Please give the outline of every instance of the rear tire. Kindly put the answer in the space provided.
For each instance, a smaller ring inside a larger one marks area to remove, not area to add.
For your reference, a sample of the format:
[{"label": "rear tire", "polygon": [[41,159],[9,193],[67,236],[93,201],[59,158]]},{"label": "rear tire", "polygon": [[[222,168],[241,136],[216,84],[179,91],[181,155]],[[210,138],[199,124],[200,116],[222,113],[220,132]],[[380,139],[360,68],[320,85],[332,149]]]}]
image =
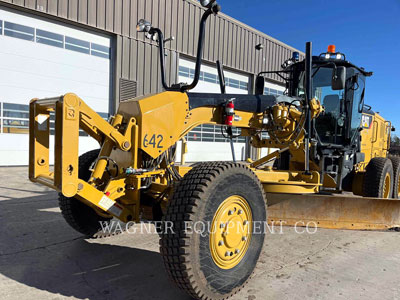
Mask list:
[{"label": "rear tire", "polygon": [[[93,237],[94,235],[102,230],[100,222],[110,222],[112,218],[105,218],[98,215],[93,208],[92,208],[75,198],[68,198],[60,193],[59,196],[59,206],[63,216],[66,221],[72,228],[88,237]],[[91,175],[90,167],[97,158],[99,154],[100,150],[96,149],[83,154],[79,158],[79,166],[78,177],[84,181],[88,181]]]},{"label": "rear tire", "polygon": [[392,163],[389,159],[381,157],[374,157],[369,163],[366,168],[366,173],[365,173],[363,189],[364,189],[364,194],[366,197],[387,198],[392,198],[394,177]]},{"label": "rear tire", "polygon": [[[167,272],[174,283],[180,288],[196,299],[224,299],[238,292],[247,282],[255,267],[262,249],[264,238],[264,222],[259,233],[255,224],[266,221],[266,203],[264,191],[256,175],[248,168],[242,164],[230,162],[210,162],[199,164],[186,174],[178,184],[173,196],[169,203],[165,219],[172,227],[172,231],[165,228],[160,240],[160,249]],[[191,233],[188,224],[193,229],[196,224],[207,224],[201,234],[195,232]],[[230,224],[239,224],[235,229],[241,229],[238,235],[228,231]]]},{"label": "rear tire", "polygon": [[400,199],[400,157],[396,156],[389,156],[390,161],[391,160],[393,167],[394,178],[393,189],[393,198],[398,199]]}]

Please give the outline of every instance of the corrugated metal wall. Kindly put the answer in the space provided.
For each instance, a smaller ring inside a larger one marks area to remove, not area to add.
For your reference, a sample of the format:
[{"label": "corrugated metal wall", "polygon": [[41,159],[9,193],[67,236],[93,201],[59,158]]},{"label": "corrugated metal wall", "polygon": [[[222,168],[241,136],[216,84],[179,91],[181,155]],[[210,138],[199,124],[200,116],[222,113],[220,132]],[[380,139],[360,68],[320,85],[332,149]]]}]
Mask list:
[{"label": "corrugated metal wall", "polygon": [[[137,81],[137,89],[138,95],[160,91],[159,65],[157,44],[145,38],[144,34],[135,32],[138,19],[145,18],[164,31],[165,37],[175,36],[175,40],[167,44],[167,82],[176,81],[179,55],[194,57],[196,52],[199,23],[203,9],[196,1],[190,0],[0,0],[0,2],[9,3],[14,7],[18,6],[44,14],[66,19],[72,22],[89,26],[116,35],[115,42],[114,64],[116,97],[118,99],[119,78]],[[250,74],[255,74],[262,70],[279,70],[282,62],[291,56],[294,49],[225,15],[221,14],[217,16],[211,16],[207,23],[206,34],[204,60],[213,63],[219,58],[226,67]],[[255,51],[255,46],[260,43],[264,45],[264,49],[260,51]],[[280,82],[280,78],[275,75],[271,75],[271,79]]]}]

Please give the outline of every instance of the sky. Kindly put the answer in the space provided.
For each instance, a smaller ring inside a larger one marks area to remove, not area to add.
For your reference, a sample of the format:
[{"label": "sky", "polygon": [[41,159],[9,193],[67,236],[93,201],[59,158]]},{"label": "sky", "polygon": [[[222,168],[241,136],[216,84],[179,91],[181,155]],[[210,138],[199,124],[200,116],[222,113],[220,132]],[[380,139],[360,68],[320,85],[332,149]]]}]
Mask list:
[{"label": "sky", "polygon": [[400,0],[329,0],[234,0],[217,0],[222,8],[222,12],[262,32],[304,52],[306,42],[310,40],[313,44],[313,56],[326,51],[329,44],[336,44],[336,51],[344,53],[347,60],[360,67],[364,67],[366,71],[372,71],[375,75],[367,78],[365,96],[365,103],[372,106],[374,111],[379,112],[385,119],[390,120],[397,129],[395,134],[400,135]]}]

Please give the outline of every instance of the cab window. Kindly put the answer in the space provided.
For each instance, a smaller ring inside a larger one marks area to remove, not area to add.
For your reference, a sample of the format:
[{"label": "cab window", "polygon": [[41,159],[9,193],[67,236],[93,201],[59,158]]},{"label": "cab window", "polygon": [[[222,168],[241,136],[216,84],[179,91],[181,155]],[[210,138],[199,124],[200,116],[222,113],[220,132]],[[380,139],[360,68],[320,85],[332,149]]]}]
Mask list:
[{"label": "cab window", "polygon": [[314,70],[313,83],[313,97],[319,100],[325,109],[325,113],[316,119],[316,129],[322,143],[337,144],[342,144],[344,139],[344,120],[341,103],[343,103],[345,94],[344,90],[332,90],[331,86],[332,68],[326,68],[322,67]]},{"label": "cab window", "polygon": [[350,130],[350,136],[353,140],[357,133],[361,125],[362,112],[364,100],[365,79],[363,75],[358,74],[358,75],[351,86],[350,89],[352,89],[354,93],[353,95],[352,112]]}]

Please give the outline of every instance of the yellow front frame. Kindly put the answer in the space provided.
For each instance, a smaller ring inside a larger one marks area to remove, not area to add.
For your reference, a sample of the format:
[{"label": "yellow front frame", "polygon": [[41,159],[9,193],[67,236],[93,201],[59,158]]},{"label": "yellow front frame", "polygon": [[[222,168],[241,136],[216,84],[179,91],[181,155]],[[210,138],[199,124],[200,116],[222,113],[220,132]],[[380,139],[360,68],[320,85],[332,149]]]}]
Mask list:
[{"label": "yellow front frame", "polygon": [[[136,169],[140,164],[141,155],[139,149],[155,159],[185,136],[190,130],[201,124],[223,124],[221,107],[201,107],[190,110],[187,93],[173,92],[165,92],[159,94],[134,99],[121,103],[117,114],[108,123],[74,94],[68,94],[55,98],[38,100],[34,98],[30,104],[30,153],[29,176],[31,180],[48,186],[60,192],[67,197],[75,197],[93,208],[100,213],[116,217],[123,221],[139,221],[140,211],[140,191],[142,179],[150,176],[154,183],[153,193],[159,194],[169,187],[164,178],[165,172],[163,168],[141,174],[128,175],[121,171],[129,167]],[[253,169],[262,183],[266,192],[305,193],[315,193],[319,191],[320,182],[319,173],[314,171],[308,176],[302,172],[276,171],[269,169],[255,169],[258,165],[254,161]],[[90,180],[86,182],[78,178],[78,161],[79,129],[82,129],[99,142],[102,146]],[[252,135],[251,130],[259,130],[262,126],[262,114],[237,111],[233,126],[242,128],[243,134]],[[106,186],[99,190],[96,186],[96,182],[103,177],[109,158],[118,163],[121,172],[109,180]],[[54,172],[50,172],[49,159],[50,112],[55,112],[55,155]],[[190,167],[178,166],[177,170],[182,176],[189,171]]]}]

